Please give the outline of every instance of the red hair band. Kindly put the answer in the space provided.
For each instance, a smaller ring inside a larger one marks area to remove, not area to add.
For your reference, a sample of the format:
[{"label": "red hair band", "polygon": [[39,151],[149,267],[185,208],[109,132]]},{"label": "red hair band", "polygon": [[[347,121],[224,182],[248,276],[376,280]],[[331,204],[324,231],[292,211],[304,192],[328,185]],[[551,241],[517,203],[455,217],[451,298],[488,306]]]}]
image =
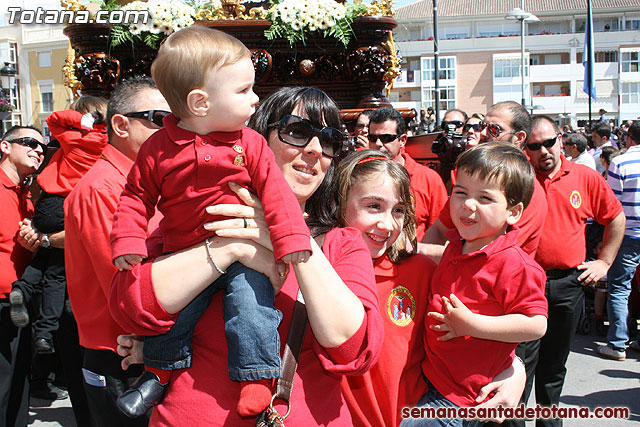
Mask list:
[{"label": "red hair band", "polygon": [[391,160],[386,157],[378,156],[374,157],[370,157],[362,159],[357,162],[357,166],[358,165],[371,161],[376,160],[385,160],[389,161]]}]

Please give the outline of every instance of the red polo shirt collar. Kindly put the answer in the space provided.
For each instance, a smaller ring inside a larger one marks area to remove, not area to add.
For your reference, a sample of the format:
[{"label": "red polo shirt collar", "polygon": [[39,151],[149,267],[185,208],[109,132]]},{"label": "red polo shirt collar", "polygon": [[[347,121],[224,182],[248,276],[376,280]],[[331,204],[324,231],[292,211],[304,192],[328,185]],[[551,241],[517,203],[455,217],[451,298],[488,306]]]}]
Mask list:
[{"label": "red polo shirt collar", "polygon": [[536,175],[538,179],[541,183],[546,180],[550,180],[552,182],[569,173],[574,166],[573,162],[567,160],[565,156],[561,154],[560,156],[561,166],[560,170],[551,178],[546,175],[540,171],[536,169]]},{"label": "red polo shirt collar", "polygon": [[417,163],[408,153],[404,152],[401,154],[405,161],[404,164],[405,169],[406,169],[409,174],[409,175],[413,175],[417,165]]},{"label": "red polo shirt collar", "polygon": [[201,135],[178,126],[179,119],[172,114],[170,114],[163,119],[164,127],[171,141],[178,145],[184,145],[192,143],[198,139],[212,142],[215,141],[218,143],[225,143],[229,144],[237,142],[241,137],[241,130],[229,132],[212,132],[206,135]]},{"label": "red polo shirt collar", "polygon": [[517,226],[510,226],[507,230],[506,234],[500,236],[495,240],[483,248],[468,254],[462,254],[462,250],[464,241],[455,228],[448,231],[446,234],[450,242],[449,244],[457,255],[453,259],[468,258],[483,255],[487,258],[507,248],[518,245],[517,240],[519,229]]},{"label": "red polo shirt collar", "polygon": [[116,149],[113,145],[107,144],[102,154],[101,153],[101,158],[105,160],[115,167],[123,176],[127,176],[134,162],[120,151]]}]

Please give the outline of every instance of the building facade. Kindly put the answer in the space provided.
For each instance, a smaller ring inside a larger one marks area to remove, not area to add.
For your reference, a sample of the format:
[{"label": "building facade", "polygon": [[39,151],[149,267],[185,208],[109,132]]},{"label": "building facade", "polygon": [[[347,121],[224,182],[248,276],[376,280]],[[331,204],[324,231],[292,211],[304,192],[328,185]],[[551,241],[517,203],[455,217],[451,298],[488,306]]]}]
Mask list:
[{"label": "building facade", "polygon": [[0,26],[0,60],[2,64],[9,63],[17,72],[14,88],[3,88],[5,97],[11,100],[14,109],[10,116],[2,121],[2,133],[14,125],[27,125],[31,124],[43,129],[45,136],[49,135],[45,120],[51,112],[67,108],[73,99],[71,90],[64,85],[64,77],[62,69],[65,63],[67,53],[68,39],[63,33],[64,25],[25,25],[16,24]]},{"label": "building facade", "polygon": [[[500,101],[511,100],[519,102],[523,97],[534,114],[545,114],[555,118],[559,123],[580,126],[588,119],[589,99],[583,90],[584,67],[582,63],[587,6],[587,0],[526,0],[524,10],[535,15],[540,22],[525,23],[525,44],[524,97],[521,90],[520,22],[504,18],[513,8],[522,6],[520,0],[493,1],[463,0],[447,0],[438,2],[439,67],[440,105],[441,114],[454,106],[470,113],[476,112],[485,113],[490,105]],[[639,118],[640,114],[640,0],[592,0],[594,33],[596,100],[592,100],[592,118],[597,121],[599,109],[607,110],[607,118],[617,121]],[[399,24],[394,33],[397,47],[403,57],[402,72],[395,82],[391,95],[392,104],[399,108],[424,108],[435,103],[433,20],[433,0],[421,0],[397,9],[395,17]]]}]

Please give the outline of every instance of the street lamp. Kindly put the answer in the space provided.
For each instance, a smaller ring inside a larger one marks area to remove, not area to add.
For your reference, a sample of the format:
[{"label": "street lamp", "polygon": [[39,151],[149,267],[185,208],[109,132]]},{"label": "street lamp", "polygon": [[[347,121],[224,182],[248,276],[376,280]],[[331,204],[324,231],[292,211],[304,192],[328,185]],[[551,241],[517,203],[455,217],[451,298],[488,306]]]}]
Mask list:
[{"label": "street lamp", "polygon": [[521,83],[522,101],[522,105],[526,106],[525,93],[524,75],[525,65],[525,22],[540,22],[539,18],[532,14],[524,11],[524,0],[522,0],[522,8],[515,8],[505,16],[505,19],[515,20],[520,21],[521,27],[521,65],[520,69]]},{"label": "street lamp", "polygon": [[5,66],[0,69],[0,80],[3,91],[10,91],[14,87],[15,83],[15,78],[17,71],[7,62],[5,62]]}]

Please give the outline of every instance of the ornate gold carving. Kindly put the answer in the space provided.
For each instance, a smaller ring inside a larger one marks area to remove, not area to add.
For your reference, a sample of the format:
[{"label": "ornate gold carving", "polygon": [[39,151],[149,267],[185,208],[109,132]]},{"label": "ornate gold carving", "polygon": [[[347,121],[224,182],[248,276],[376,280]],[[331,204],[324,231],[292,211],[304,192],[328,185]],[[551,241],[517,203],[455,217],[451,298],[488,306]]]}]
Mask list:
[{"label": "ornate gold carving", "polygon": [[373,0],[367,10],[364,14],[364,16],[384,16],[393,17],[393,8],[394,0]]},{"label": "ornate gold carving", "polygon": [[81,3],[79,0],[61,0],[60,3],[62,7],[66,10],[78,11],[79,10],[83,10],[86,8]]},{"label": "ornate gold carving", "polygon": [[77,99],[79,96],[78,91],[83,89],[82,84],[78,80],[75,75],[75,51],[72,47],[70,41],[69,41],[66,60],[63,68],[64,78],[65,85],[71,89],[73,95],[73,99]]},{"label": "ornate gold carving", "polygon": [[385,74],[382,79],[387,82],[386,95],[388,98],[393,87],[393,82],[398,75],[399,77],[401,70],[400,65],[401,59],[398,55],[394,40],[392,31],[389,31],[389,39],[385,42],[381,43],[383,47],[387,49],[389,53],[389,64]]}]

